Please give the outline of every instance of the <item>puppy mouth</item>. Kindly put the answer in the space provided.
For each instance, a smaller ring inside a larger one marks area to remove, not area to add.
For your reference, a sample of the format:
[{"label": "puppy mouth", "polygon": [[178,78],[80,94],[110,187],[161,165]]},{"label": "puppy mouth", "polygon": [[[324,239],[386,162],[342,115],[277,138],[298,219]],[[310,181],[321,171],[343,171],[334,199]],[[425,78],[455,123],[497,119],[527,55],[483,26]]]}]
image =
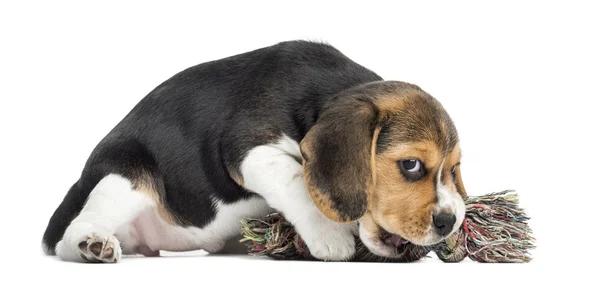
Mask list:
[{"label": "puppy mouth", "polygon": [[413,245],[411,242],[404,238],[399,235],[391,233],[383,229],[381,229],[381,234],[379,235],[379,239],[382,244],[390,248],[395,248],[396,252],[396,256],[399,256],[404,254],[408,248],[412,246]]},{"label": "puppy mouth", "polygon": [[424,257],[429,253],[431,248],[412,243],[411,241],[397,234],[389,232],[379,225],[377,223],[375,231],[369,231],[365,228],[361,227],[359,230],[362,247],[357,247],[357,255],[360,256],[371,257],[368,261],[376,261],[378,256],[379,261],[394,262],[406,262],[418,260]]}]

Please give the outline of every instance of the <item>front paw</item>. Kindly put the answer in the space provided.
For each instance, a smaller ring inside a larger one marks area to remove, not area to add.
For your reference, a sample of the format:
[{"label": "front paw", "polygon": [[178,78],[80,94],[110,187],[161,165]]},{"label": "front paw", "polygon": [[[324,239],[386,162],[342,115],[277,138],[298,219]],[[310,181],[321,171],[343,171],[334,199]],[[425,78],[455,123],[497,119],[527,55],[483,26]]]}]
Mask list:
[{"label": "front paw", "polygon": [[301,232],[300,234],[310,251],[311,255],[318,259],[326,261],[343,261],[351,259],[354,255],[356,250],[355,245],[355,238],[351,231],[351,229],[347,227],[325,227],[315,227],[309,230],[303,235]]}]

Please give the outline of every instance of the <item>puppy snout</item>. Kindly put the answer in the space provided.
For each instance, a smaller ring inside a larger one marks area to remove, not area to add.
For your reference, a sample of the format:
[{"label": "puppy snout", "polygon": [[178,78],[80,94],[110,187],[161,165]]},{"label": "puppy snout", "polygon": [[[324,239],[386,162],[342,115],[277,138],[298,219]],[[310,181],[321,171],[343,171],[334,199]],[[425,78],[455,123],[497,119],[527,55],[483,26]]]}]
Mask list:
[{"label": "puppy snout", "polygon": [[451,232],[456,221],[456,216],[453,214],[442,213],[433,216],[433,222],[435,229],[436,233],[440,235],[441,236],[445,236],[449,234]]}]

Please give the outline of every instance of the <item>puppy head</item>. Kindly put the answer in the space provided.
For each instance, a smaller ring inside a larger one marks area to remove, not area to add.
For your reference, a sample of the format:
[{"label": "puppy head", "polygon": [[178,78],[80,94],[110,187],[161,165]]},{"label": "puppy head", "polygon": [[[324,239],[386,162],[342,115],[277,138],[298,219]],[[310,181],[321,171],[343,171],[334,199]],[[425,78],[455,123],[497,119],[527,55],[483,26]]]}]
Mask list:
[{"label": "puppy head", "polygon": [[412,244],[421,245],[430,245],[438,243],[458,229],[465,215],[464,197],[466,193],[462,183],[459,165],[461,154],[457,132],[452,121],[439,102],[416,86],[402,82],[382,81],[359,86],[339,95],[326,104],[316,123],[301,142],[305,180],[312,199],[323,214],[333,220],[341,222],[359,221],[361,239],[371,252],[386,257],[402,257]]}]

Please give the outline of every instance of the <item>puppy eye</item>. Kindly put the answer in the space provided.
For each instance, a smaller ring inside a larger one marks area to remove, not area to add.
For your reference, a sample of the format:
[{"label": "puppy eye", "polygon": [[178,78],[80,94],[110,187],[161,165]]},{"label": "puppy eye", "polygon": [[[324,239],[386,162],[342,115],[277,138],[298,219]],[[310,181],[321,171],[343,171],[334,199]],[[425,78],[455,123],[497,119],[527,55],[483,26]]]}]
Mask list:
[{"label": "puppy eye", "polygon": [[415,173],[420,171],[421,167],[421,162],[418,160],[406,160],[402,162],[402,164],[408,173]]},{"label": "puppy eye", "polygon": [[402,174],[408,181],[417,181],[423,178],[426,173],[425,168],[423,164],[420,160],[412,159],[407,160],[402,160],[398,162],[399,167]]},{"label": "puppy eye", "polygon": [[451,175],[453,180],[456,180],[456,168],[461,164],[459,163],[458,163],[452,167],[451,170]]}]

